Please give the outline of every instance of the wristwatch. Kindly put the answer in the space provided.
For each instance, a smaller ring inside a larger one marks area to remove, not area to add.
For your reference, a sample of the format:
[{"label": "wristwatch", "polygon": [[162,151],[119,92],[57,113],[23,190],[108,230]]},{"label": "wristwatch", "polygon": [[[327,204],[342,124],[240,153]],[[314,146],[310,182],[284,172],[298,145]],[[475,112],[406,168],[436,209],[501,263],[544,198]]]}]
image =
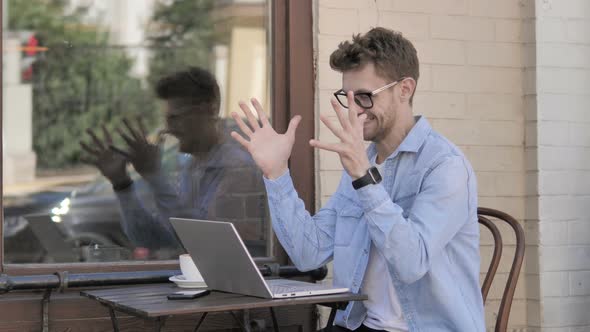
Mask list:
[{"label": "wristwatch", "polygon": [[353,181],[352,182],[353,187],[355,190],[363,187],[370,184],[377,184],[381,182],[382,181],[382,177],[377,168],[377,167],[373,166],[368,169],[366,174],[363,176]]},{"label": "wristwatch", "polygon": [[133,184],[133,180],[130,178],[129,178],[124,181],[115,185],[114,183],[113,185],[113,189],[115,192],[124,190],[131,186]]}]

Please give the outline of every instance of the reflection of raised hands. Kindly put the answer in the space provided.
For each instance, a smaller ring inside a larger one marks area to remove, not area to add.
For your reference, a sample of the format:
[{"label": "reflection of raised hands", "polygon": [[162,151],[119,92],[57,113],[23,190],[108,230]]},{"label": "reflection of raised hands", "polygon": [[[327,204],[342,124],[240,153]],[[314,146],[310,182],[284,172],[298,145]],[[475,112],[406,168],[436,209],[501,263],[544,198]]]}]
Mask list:
[{"label": "reflection of raised hands", "polygon": [[321,120],[335,136],[340,139],[340,143],[326,143],[315,140],[310,140],[310,145],[317,148],[338,153],[342,164],[344,168],[354,180],[365,175],[370,166],[370,163],[366,154],[366,150],[363,137],[363,124],[367,116],[366,114],[361,114],[363,110],[354,102],[354,96],[352,92],[348,92],[347,95],[349,108],[346,116],[346,111],[336,100],[332,99],[331,103],[340,123],[341,127],[339,128],[323,115],[319,116]]},{"label": "reflection of raised hands", "polygon": [[148,142],[146,130],[140,117],[137,120],[138,128],[134,128],[126,118],[123,122],[126,128],[126,132],[119,128],[116,129],[127,144],[128,150],[122,150],[111,145],[111,149],[124,156],[133,166],[138,173],[144,176],[158,172],[161,166],[161,149],[160,147],[163,141],[163,132],[159,133],[156,143]]},{"label": "reflection of raised hands", "polygon": [[104,139],[102,141],[91,129],[87,129],[87,132],[90,136],[93,144],[89,145],[81,141],[79,142],[86,155],[81,158],[81,161],[93,165],[98,168],[101,173],[115,186],[129,182],[130,178],[126,170],[126,165],[127,161],[125,157],[111,150],[109,147],[112,143],[112,137],[104,125],[102,127]]},{"label": "reflection of raised hands", "polygon": [[265,176],[270,179],[276,179],[288,170],[288,162],[295,139],[295,131],[302,117],[297,116],[292,119],[285,134],[279,134],[273,129],[266,116],[262,107],[254,97],[251,101],[258,115],[260,122],[256,119],[249,106],[243,102],[239,103],[240,107],[248,119],[248,126],[237,113],[232,112],[232,116],[247,139],[235,131],[231,133],[232,137],[248,150],[253,159],[260,168]]}]

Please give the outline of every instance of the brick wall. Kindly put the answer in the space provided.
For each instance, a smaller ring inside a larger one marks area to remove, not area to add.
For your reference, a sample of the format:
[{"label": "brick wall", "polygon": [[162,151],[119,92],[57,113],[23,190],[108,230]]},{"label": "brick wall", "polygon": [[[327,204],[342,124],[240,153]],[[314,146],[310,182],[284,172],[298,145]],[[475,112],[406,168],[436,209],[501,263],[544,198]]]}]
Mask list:
[{"label": "brick wall", "polygon": [[590,0],[538,0],[536,4],[535,39],[536,70],[531,71],[530,96],[530,108],[527,112],[527,156],[531,161],[527,171],[527,177],[533,180],[529,189],[530,220],[527,220],[527,228],[537,235],[531,245],[536,261],[537,273],[528,275],[530,293],[529,309],[529,325],[545,331],[590,331],[590,325],[590,182],[590,78]]},{"label": "brick wall", "polygon": [[[530,49],[534,47],[534,2],[525,0],[317,0],[316,4],[317,56],[317,113],[333,114],[329,101],[332,92],[341,88],[341,75],[330,70],[328,59],[340,40],[349,39],[353,33],[366,32],[371,26],[382,26],[400,31],[416,45],[421,64],[421,74],[415,99],[414,113],[425,115],[436,129],[461,147],[472,163],[478,176],[480,205],[506,211],[522,222],[525,218],[525,203],[527,199],[527,160],[525,150],[525,111],[528,105],[525,88],[533,75],[524,69],[534,61]],[[334,154],[321,151],[317,154],[318,167],[317,200],[322,205],[335,190],[342,169],[338,157]],[[527,281],[523,276],[519,283],[512,309],[510,324],[511,330],[523,330],[527,325]],[[502,262],[486,306],[487,326],[492,329],[502,291],[501,283],[505,281],[511,260],[507,257]],[[491,237],[482,233],[482,271],[487,266],[491,251]],[[330,141],[334,139],[328,129],[317,120],[317,129],[319,138]],[[510,255],[515,241],[509,236],[505,241],[505,256]]]}]

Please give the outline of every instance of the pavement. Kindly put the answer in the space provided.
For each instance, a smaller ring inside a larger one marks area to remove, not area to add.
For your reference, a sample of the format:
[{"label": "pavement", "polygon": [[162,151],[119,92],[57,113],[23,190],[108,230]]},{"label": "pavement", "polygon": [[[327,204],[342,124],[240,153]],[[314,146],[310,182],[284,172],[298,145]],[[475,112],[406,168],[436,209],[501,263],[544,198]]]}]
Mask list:
[{"label": "pavement", "polygon": [[71,187],[75,187],[92,181],[97,177],[97,173],[90,174],[63,175],[55,176],[47,176],[39,177],[31,181],[8,184],[3,184],[3,196],[21,196],[45,190]]}]

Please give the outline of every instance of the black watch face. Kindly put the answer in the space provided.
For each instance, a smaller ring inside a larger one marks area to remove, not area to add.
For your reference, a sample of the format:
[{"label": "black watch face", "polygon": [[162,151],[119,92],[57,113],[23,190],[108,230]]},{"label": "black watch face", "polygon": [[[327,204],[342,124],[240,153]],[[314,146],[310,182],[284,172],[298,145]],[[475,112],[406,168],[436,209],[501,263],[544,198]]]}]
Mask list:
[{"label": "black watch face", "polygon": [[378,170],[377,167],[370,167],[368,171],[372,177],[373,183],[380,183],[382,179],[381,175]]}]

